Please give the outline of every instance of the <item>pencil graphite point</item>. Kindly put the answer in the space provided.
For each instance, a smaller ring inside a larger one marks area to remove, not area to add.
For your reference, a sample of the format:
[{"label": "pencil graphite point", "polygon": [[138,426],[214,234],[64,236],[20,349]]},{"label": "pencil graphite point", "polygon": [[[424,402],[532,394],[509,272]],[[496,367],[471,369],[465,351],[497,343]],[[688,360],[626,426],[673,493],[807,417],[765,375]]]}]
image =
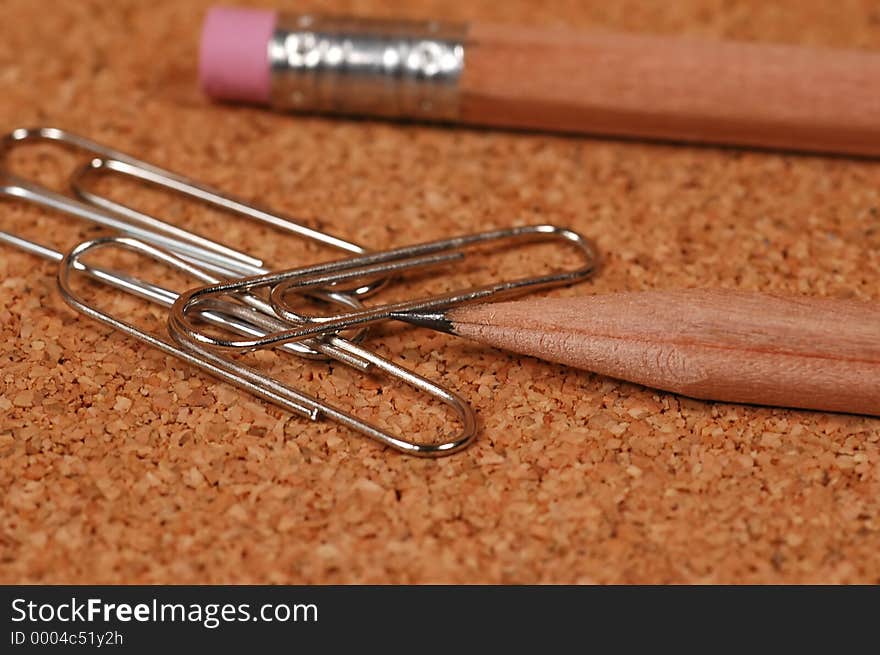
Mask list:
[{"label": "pencil graphite point", "polygon": [[401,312],[394,314],[394,319],[402,321],[416,326],[429,328],[441,332],[452,334],[457,334],[453,322],[442,312],[420,313]]}]

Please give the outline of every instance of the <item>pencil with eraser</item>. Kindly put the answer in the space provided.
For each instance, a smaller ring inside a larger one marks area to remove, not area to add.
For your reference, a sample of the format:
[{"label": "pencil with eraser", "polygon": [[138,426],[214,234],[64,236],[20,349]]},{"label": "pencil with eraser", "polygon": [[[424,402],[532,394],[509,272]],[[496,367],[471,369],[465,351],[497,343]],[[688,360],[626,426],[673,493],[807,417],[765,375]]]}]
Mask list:
[{"label": "pencil with eraser", "polygon": [[517,26],[302,15],[265,10],[216,7],[207,12],[199,52],[202,89],[213,98],[261,104],[283,110],[447,122],[474,125],[867,155],[880,155],[880,53],[863,50],[838,50],[774,44]]}]

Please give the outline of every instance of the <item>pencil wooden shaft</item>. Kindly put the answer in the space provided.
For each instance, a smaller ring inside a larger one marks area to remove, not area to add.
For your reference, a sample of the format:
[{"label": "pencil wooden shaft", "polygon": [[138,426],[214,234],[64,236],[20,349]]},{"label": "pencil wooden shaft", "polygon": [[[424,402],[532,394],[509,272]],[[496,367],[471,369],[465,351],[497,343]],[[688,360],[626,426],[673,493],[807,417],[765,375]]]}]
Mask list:
[{"label": "pencil wooden shaft", "polygon": [[653,36],[591,33],[473,24],[469,28],[463,77],[461,119],[468,123],[591,133],[870,155],[880,155],[880,53]]},{"label": "pencil wooden shaft", "polygon": [[880,415],[880,305],[843,300],[778,297],[774,295],[712,290],[673,291],[611,294],[572,298],[535,300],[460,307],[446,313],[456,333],[490,345],[692,397],[715,400]]}]

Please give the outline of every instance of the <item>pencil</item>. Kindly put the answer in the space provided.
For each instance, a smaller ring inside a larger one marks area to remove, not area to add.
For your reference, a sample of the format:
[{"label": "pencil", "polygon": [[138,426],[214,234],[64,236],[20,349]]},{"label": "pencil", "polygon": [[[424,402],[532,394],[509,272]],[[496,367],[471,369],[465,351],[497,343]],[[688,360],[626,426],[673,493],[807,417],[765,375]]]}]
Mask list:
[{"label": "pencil", "polygon": [[569,298],[549,298],[455,307],[439,313],[400,316],[400,320],[461,336],[495,347],[700,399],[876,415],[880,414],[880,305],[852,300],[788,297],[760,293],[714,290],[683,290],[619,293]]},{"label": "pencil", "polygon": [[826,49],[787,45],[532,27],[305,15],[218,7],[208,12],[203,29],[200,53],[200,78],[203,91],[215,98],[264,104],[282,110],[437,121],[475,125],[868,155],[880,155],[880,53],[863,50]]}]

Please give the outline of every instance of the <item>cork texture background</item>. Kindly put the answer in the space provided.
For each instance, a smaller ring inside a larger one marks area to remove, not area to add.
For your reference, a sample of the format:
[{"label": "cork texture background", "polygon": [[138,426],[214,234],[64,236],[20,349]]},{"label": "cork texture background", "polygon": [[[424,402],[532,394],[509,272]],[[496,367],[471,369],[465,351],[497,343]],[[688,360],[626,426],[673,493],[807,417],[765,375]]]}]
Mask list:
[{"label": "cork texture background", "polygon": [[[330,422],[309,424],[72,312],[55,292],[54,265],[3,246],[0,260],[0,583],[880,583],[880,419],[694,401],[403,326],[385,326],[369,341],[377,350],[457,391],[476,406],[482,431],[475,445],[460,454],[433,462],[404,457]],[[198,33],[207,2],[108,0],[45,3],[5,0],[0,8],[0,126],[52,125],[69,129],[370,247],[397,245],[508,225],[545,222],[571,226],[595,240],[605,263],[598,277],[557,295],[658,288],[720,287],[880,300],[880,166],[877,161],[663,144],[288,116],[206,101],[195,84]],[[579,1],[353,1],[287,3],[288,8],[389,16],[431,17],[880,49],[880,13],[873,2]],[[434,434],[452,427],[444,410],[381,379],[262,352],[248,358],[292,383],[408,435]],[[221,237],[282,267],[331,258],[334,252],[153,192],[105,179],[100,185],[138,208]],[[65,248],[102,232],[82,222],[3,199],[1,228]],[[52,146],[33,146],[15,153],[12,168],[60,190],[79,159]],[[484,280],[560,263],[566,254],[547,250],[478,258],[459,279]],[[103,290],[88,291],[104,307],[161,330],[163,311]],[[439,272],[397,288],[392,297],[453,283]]]}]

